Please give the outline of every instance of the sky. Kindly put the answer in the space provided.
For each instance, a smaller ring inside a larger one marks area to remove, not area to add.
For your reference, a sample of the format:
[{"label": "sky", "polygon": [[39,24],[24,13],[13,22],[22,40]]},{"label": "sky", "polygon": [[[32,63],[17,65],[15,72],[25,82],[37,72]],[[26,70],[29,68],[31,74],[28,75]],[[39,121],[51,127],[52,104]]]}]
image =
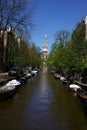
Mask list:
[{"label": "sky", "polygon": [[47,35],[48,49],[49,53],[51,48],[51,47],[54,42],[55,41],[54,36],[57,31],[66,30],[72,32],[73,28],[74,30],[76,26],[87,14],[87,0],[32,0],[36,2],[36,5],[34,15],[35,16],[34,18],[36,26],[35,29],[32,34],[32,40],[37,46],[41,48],[41,50],[42,50],[44,39],[45,34]]}]

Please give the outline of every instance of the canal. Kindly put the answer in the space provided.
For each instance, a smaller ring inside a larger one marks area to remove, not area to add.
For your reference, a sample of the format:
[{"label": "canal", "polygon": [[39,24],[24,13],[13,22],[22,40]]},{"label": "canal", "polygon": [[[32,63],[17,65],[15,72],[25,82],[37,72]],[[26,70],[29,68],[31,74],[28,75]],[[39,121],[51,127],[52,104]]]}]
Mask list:
[{"label": "canal", "polygon": [[52,74],[44,72],[40,72],[35,78],[29,79],[21,87],[13,97],[9,99],[4,101],[0,101],[0,130],[87,130],[87,102],[82,102],[74,93],[69,90],[67,85],[64,85],[59,81],[54,78]]}]

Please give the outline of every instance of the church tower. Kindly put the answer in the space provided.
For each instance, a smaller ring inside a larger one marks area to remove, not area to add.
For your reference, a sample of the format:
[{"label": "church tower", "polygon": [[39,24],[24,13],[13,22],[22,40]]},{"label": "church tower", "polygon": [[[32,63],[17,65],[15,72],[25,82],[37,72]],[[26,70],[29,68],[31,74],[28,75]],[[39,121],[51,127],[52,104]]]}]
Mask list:
[{"label": "church tower", "polygon": [[45,35],[44,40],[43,46],[42,53],[43,65],[46,65],[46,61],[48,57],[48,48],[47,39],[47,35]]}]

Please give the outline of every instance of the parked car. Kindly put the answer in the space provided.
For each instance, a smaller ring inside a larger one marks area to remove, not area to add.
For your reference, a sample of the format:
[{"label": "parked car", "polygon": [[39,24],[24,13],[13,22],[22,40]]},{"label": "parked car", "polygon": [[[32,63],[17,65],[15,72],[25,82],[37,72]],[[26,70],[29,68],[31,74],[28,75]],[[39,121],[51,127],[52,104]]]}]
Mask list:
[{"label": "parked car", "polygon": [[17,68],[11,68],[8,73],[10,77],[11,76],[22,76],[23,75],[23,71],[21,69]]}]

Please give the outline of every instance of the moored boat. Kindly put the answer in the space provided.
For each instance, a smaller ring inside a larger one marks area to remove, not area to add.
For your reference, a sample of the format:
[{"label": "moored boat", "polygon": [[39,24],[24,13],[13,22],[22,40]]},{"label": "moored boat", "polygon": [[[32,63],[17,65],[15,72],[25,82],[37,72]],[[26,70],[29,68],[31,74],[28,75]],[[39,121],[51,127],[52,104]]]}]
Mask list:
[{"label": "moored boat", "polygon": [[67,85],[68,83],[69,85],[70,81],[66,79],[65,78],[62,82],[62,83]]},{"label": "moored boat", "polygon": [[7,86],[11,85],[9,86],[13,85],[17,88],[19,88],[21,85],[21,83],[15,79],[14,79],[10,81],[5,85]]},{"label": "moored boat", "polygon": [[31,73],[32,77],[33,76],[37,75],[37,70],[32,70]]},{"label": "moored boat", "polygon": [[32,77],[31,73],[27,73],[26,76],[26,78],[31,78]]},{"label": "moored boat", "polygon": [[7,99],[11,97],[15,94],[16,90],[15,86],[13,85],[8,85],[10,86],[5,85],[1,87],[0,88],[0,100],[2,100]]},{"label": "moored boat", "polygon": [[76,93],[77,89],[81,89],[82,88],[78,85],[76,84],[70,84],[69,86],[70,90],[75,91]]},{"label": "moored boat", "polygon": [[59,79],[60,77],[60,75],[56,73],[55,72],[54,77],[55,79]]},{"label": "moored boat", "polygon": [[62,81],[66,80],[66,78],[62,76],[60,76],[60,81],[64,82]]},{"label": "moored boat", "polygon": [[77,89],[76,94],[77,92],[77,96],[84,100],[87,100],[87,91],[83,89]]},{"label": "moored boat", "polygon": [[68,81],[65,77],[61,76],[60,77],[60,81],[64,84],[69,84],[70,83],[69,80]]}]

